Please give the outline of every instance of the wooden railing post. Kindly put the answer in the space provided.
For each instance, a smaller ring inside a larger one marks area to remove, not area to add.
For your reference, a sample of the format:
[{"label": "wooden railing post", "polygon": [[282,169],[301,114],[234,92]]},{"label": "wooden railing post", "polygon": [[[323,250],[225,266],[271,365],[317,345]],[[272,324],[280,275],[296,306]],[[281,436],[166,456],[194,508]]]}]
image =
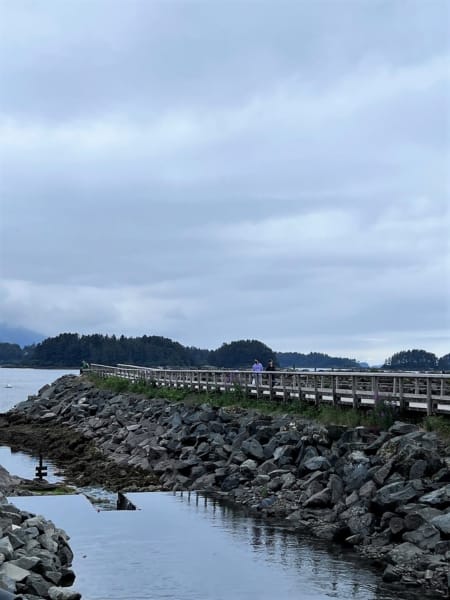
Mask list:
[{"label": "wooden railing post", "polygon": [[431,384],[431,378],[427,376],[426,383],[427,407],[427,416],[431,416],[433,413],[432,391]]},{"label": "wooden railing post", "polygon": [[352,391],[352,395],[353,409],[358,409],[359,407],[359,400],[356,391],[357,388],[356,383],[356,376],[353,375],[351,378]]},{"label": "wooden railing post", "polygon": [[399,409],[401,413],[405,410],[405,402],[403,388],[403,378],[399,377],[401,378],[398,378],[398,389],[399,405]]},{"label": "wooden railing post", "polygon": [[375,407],[378,402],[379,398],[379,381],[377,376],[373,376],[372,379],[372,392],[374,404]]},{"label": "wooden railing post", "polygon": [[320,397],[318,389],[318,376],[315,374],[313,374],[314,388],[314,398],[315,406],[318,407],[319,407],[320,403]]},{"label": "wooden railing post", "polygon": [[331,382],[332,398],[332,402],[333,406],[337,406],[338,404],[338,400],[336,392],[336,384],[337,384],[335,375],[331,375]]},{"label": "wooden railing post", "polygon": [[285,380],[286,376],[284,373],[282,373],[281,378],[281,385],[283,392],[283,403],[286,403],[287,401],[286,378]]}]

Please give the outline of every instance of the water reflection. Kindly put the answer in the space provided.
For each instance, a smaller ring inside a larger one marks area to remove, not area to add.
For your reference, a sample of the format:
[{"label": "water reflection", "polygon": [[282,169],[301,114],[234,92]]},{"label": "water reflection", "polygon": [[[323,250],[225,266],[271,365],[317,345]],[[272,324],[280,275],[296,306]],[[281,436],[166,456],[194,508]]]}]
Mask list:
[{"label": "water reflection", "polygon": [[[0,464],[12,474],[16,476],[31,480],[35,478],[36,468],[39,462],[39,458],[20,451],[14,451],[8,446],[0,446]],[[51,484],[63,482],[63,477],[56,465],[44,458],[43,463],[47,468],[47,475],[43,478]]]},{"label": "water reflection", "polygon": [[77,577],[75,588],[83,594],[84,600],[180,600],[323,600],[330,598],[360,600],[387,600],[412,599],[410,595],[395,594],[377,589],[379,577],[355,562],[328,550],[325,545],[274,526],[266,525],[211,499],[195,494],[155,493],[126,494],[139,510],[133,511],[95,511],[82,496],[13,498],[13,502],[26,510],[45,515],[69,533],[75,554],[74,567]]},{"label": "water reflection", "polygon": [[[250,563],[253,567],[262,565],[278,575],[272,578],[272,584],[280,575],[284,582],[286,589],[273,590],[274,596],[281,599],[300,598],[351,598],[355,600],[390,600],[402,598],[411,598],[411,593],[404,594],[379,589],[379,574],[375,574],[360,563],[345,557],[337,546],[333,548],[328,544],[306,536],[299,536],[282,527],[276,527],[259,522],[230,506],[208,497],[192,493],[179,493],[174,495],[178,502],[184,503],[209,522],[210,526],[231,537],[233,545],[251,550]],[[146,510],[148,495],[130,494],[134,502],[141,505],[142,510]]]}]

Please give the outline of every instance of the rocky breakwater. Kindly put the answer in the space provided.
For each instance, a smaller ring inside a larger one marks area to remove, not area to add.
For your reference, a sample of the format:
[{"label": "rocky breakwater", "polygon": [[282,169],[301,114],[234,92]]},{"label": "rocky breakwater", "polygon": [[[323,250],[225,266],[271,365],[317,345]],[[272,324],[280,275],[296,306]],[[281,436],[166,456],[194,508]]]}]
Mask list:
[{"label": "rocky breakwater", "polygon": [[0,598],[36,600],[40,599],[63,600],[78,600],[82,597],[76,592],[65,588],[71,586],[76,576],[70,568],[73,557],[68,541],[68,536],[51,522],[42,517],[21,510],[8,502],[5,494],[21,493],[21,487],[26,481],[10,475],[4,468],[0,467],[0,510]]},{"label": "rocky breakwater", "polygon": [[447,597],[449,588],[450,533],[450,448],[434,434],[407,423],[396,423],[388,431],[376,432],[360,427],[349,429],[331,425],[325,426],[293,416],[269,416],[237,408],[221,408],[192,402],[176,403],[128,394],[119,394],[97,389],[87,378],[63,377],[8,413],[5,424],[12,431],[31,426],[46,432],[45,438],[50,440],[52,427],[67,427],[95,443],[102,452],[123,468],[150,471],[158,476],[160,489],[169,490],[201,490],[230,500],[262,515],[283,522],[293,530],[306,530],[321,538],[353,547],[358,554],[368,558],[382,570],[382,578],[388,585],[415,588],[434,597]]}]

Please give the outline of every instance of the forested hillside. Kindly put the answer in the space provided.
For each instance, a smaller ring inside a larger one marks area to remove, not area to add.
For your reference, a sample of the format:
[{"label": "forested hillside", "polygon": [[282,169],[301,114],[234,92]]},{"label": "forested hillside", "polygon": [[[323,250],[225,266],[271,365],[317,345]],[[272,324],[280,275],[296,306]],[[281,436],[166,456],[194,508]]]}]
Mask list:
[{"label": "forested hillside", "polygon": [[47,366],[78,366],[83,362],[113,365],[118,364],[134,364],[144,366],[174,365],[181,366],[192,366],[202,363],[204,358],[208,356],[210,352],[197,349],[189,349],[176,342],[160,336],[145,336],[133,338],[110,336],[106,336],[98,334],[81,336],[73,333],[65,333],[53,338],[48,338],[36,346],[33,353],[28,362],[32,365]]},{"label": "forested hillside", "polygon": [[305,368],[327,368],[352,369],[359,368],[359,363],[354,359],[338,357],[332,357],[326,354],[314,352],[308,354],[304,354],[295,352],[279,352],[277,355],[280,367]]},{"label": "forested hillside", "polygon": [[383,368],[394,370],[416,370],[420,371],[433,370],[450,370],[450,354],[447,354],[438,359],[435,354],[419,349],[413,349],[396,353],[386,360]]},{"label": "forested hillside", "polygon": [[[83,362],[112,365],[129,364],[144,366],[195,367],[209,366],[221,368],[250,369],[255,358],[260,360],[264,366],[273,358],[277,368],[357,369],[362,367],[354,358],[333,357],[323,353],[312,352],[308,354],[293,352],[277,352],[259,340],[239,340],[223,344],[215,350],[203,349],[191,346],[187,347],[168,338],[160,336],[120,337],[97,334],[85,335],[74,333],[64,333],[57,336],[48,338],[37,344],[22,348],[17,344],[0,342],[0,365],[13,366],[78,368]],[[450,353],[438,359],[434,354],[423,350],[404,350],[387,359],[383,368],[402,370],[450,370]]]},{"label": "forested hillside", "polygon": [[7,343],[0,343],[0,364],[13,364],[11,365],[20,364],[23,360],[24,355],[23,351],[18,344]]}]

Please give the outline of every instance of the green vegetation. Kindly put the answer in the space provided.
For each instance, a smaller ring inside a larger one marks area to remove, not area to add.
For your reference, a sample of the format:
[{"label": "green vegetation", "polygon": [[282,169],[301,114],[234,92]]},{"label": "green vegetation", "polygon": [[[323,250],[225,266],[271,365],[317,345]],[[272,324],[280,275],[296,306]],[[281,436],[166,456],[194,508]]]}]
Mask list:
[{"label": "green vegetation", "polygon": [[441,357],[438,361],[438,369],[446,371],[450,371],[450,353]]},{"label": "green vegetation", "polygon": [[[161,398],[176,402],[188,402],[192,404],[199,404],[206,403],[216,407],[233,407],[241,409],[254,410],[264,414],[290,414],[294,416],[317,421],[326,424],[332,424],[349,427],[363,426],[377,430],[386,430],[397,420],[408,420],[407,416],[399,414],[397,406],[388,399],[380,399],[372,409],[366,409],[356,410],[350,407],[323,405],[318,407],[313,404],[304,401],[296,402],[271,401],[267,399],[258,399],[246,396],[244,390],[236,385],[234,390],[222,392],[193,392],[188,389],[178,388],[158,387],[152,382],[135,382],[115,377],[102,378],[93,374],[88,374],[89,379],[94,382],[97,387],[110,390],[116,393],[130,393],[141,394],[150,399],[155,398]],[[444,416],[440,417],[425,417],[419,424],[428,430],[434,430],[444,437],[450,439],[450,420]]]},{"label": "green vegetation", "polygon": [[123,379],[116,377],[112,377],[102,378],[94,374],[90,374],[89,379],[94,382],[98,388],[110,390],[118,394],[123,393],[129,393],[145,395],[148,399],[157,398],[162,398],[174,401],[183,401],[187,395],[191,395],[190,390],[186,390],[174,388],[156,387],[153,382],[138,381],[134,382],[130,380]]},{"label": "green vegetation", "polygon": [[224,344],[216,350],[211,352],[208,360],[209,364],[218,365],[227,368],[246,368],[250,369],[255,358],[258,358],[263,365],[266,365],[270,359],[275,359],[276,355],[274,351],[260,341],[247,339]]},{"label": "green vegetation", "polygon": [[34,495],[65,495],[78,494],[77,490],[73,487],[64,485],[48,485],[42,486],[38,484],[37,486],[30,485],[26,487]]},{"label": "green vegetation", "polygon": [[[279,368],[360,369],[361,365],[354,358],[333,357],[323,353],[313,352],[306,354],[295,352],[276,352],[261,341],[250,339],[238,340],[223,344],[215,350],[211,350],[185,346],[168,338],[160,336],[120,337],[97,334],[81,335],[74,333],[63,333],[55,337],[48,338],[35,345],[22,348],[17,344],[0,343],[0,365],[65,368],[78,368],[85,362],[109,365],[130,364],[143,366],[192,367],[210,366],[219,368],[250,369],[255,358],[259,359],[265,366],[271,358]],[[421,350],[406,350],[398,353],[386,360],[385,368],[404,370],[450,370],[450,353],[438,359],[434,354]]]},{"label": "green vegetation", "polygon": [[385,398],[381,398],[376,401],[373,409],[370,414],[371,419],[374,426],[379,426],[383,429],[387,429],[394,423],[398,416],[399,412],[398,408],[395,402]]},{"label": "green vegetation", "polygon": [[23,352],[18,344],[4,343],[0,343],[0,364],[5,364],[16,365],[21,363],[23,359]]},{"label": "green vegetation", "polygon": [[[79,366],[84,360],[90,363],[111,364],[134,364],[148,366],[165,365],[192,366],[194,362],[189,349],[176,342],[160,336],[145,336],[133,338],[106,336],[98,334],[81,336],[74,333],[65,333],[53,338],[48,338],[35,346],[34,350],[28,360],[30,366],[36,365],[43,366]],[[197,355],[203,351],[196,349]]]},{"label": "green vegetation", "polygon": [[[393,355],[385,361],[384,368],[395,370],[416,370],[421,371],[434,370],[438,368],[438,364],[446,364],[446,356],[445,356],[438,360],[435,354],[426,351],[424,350],[414,349],[399,352]],[[444,369],[444,366],[439,366],[440,369]]]},{"label": "green vegetation", "polygon": [[424,427],[429,431],[434,431],[438,433],[446,440],[450,443],[450,420],[444,416],[429,416],[424,419]]},{"label": "green vegetation", "polygon": [[358,369],[360,366],[358,362],[354,359],[337,357],[332,357],[326,354],[316,352],[312,352],[308,354],[303,354],[295,352],[278,352],[277,356],[280,368],[294,367],[295,368],[311,368],[334,369]]},{"label": "green vegetation", "polygon": [[159,336],[145,336],[133,338],[110,336],[97,334],[89,335],[81,335],[74,333],[64,333],[54,337],[48,338],[34,346],[27,347],[22,350],[17,344],[0,344],[0,365],[13,363],[19,366],[44,367],[80,367],[83,362],[112,365],[123,364],[132,364],[144,366],[161,366],[198,367],[204,365],[232,368],[250,368],[255,358],[267,363],[270,358],[276,358],[276,352],[258,340],[240,340],[225,344],[216,350],[210,350],[184,346],[170,339]]}]

